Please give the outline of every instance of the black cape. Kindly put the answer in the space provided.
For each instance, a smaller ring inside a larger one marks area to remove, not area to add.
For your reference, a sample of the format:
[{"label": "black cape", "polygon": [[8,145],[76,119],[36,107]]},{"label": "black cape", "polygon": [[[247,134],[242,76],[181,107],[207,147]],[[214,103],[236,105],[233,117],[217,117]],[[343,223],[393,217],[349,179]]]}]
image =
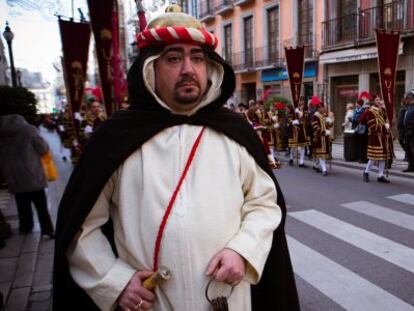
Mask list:
[{"label": "black cape", "polygon": [[[219,56],[210,50],[206,50],[210,58],[221,64],[225,70],[225,77],[220,98],[190,117],[175,115],[160,107],[143,85],[142,68],[143,60],[158,50],[143,50],[131,68],[128,77],[130,95],[132,103],[131,110],[118,112],[100,126],[87,144],[69,181],[59,207],[57,223],[53,283],[53,310],[99,310],[89,297],[73,280],[69,272],[67,259],[65,254],[72,240],[92,208],[107,181],[117,168],[136,150],[155,135],[166,128],[182,124],[206,126],[227,136],[246,148],[263,170],[273,179],[278,192],[277,201],[282,210],[282,223],[274,233],[272,247],[260,283],[252,287],[252,302],[253,310],[300,310],[298,298],[284,230],[286,211],[285,202],[280,188],[270,167],[261,142],[249,124],[239,115],[221,107],[234,91],[235,80],[233,71]],[[113,229],[110,221],[103,230],[109,240],[113,242]],[[217,193],[217,197],[224,194]],[[112,242],[115,254],[116,249]]]}]

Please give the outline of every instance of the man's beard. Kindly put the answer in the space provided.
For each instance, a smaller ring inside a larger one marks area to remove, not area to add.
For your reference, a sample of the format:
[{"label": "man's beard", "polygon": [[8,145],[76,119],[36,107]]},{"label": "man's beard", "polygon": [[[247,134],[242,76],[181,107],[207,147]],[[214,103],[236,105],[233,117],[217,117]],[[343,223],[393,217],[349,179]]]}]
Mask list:
[{"label": "man's beard", "polygon": [[[175,87],[174,98],[176,102],[186,105],[193,104],[199,101],[202,95],[201,93],[201,89],[200,84],[196,80],[189,78],[181,80]],[[194,84],[195,85],[192,85],[188,91],[184,90],[180,90],[181,84],[185,84],[190,82]]]}]

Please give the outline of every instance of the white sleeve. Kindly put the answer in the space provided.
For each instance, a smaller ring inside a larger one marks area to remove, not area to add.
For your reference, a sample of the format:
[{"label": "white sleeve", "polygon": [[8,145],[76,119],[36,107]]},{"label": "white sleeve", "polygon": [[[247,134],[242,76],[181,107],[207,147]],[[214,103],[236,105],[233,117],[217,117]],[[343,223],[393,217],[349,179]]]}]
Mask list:
[{"label": "white sleeve", "polygon": [[88,294],[101,310],[113,310],[116,306],[116,300],[136,271],[136,270],[127,263],[115,256],[107,239],[103,234],[100,227],[109,220],[111,200],[114,185],[113,181],[114,175],[106,184],[95,204],[72,243],[66,254],[69,262],[69,267],[71,275],[76,283]]},{"label": "white sleeve", "polygon": [[245,280],[252,284],[257,284],[260,279],[271,247],[274,231],[281,222],[282,214],[280,207],[276,204],[277,194],[276,187],[270,176],[260,168],[251,155],[243,147],[241,153],[240,159],[241,163],[241,175],[242,187],[245,199],[241,211],[242,222],[239,230],[226,246],[240,254],[247,262],[247,267]]}]

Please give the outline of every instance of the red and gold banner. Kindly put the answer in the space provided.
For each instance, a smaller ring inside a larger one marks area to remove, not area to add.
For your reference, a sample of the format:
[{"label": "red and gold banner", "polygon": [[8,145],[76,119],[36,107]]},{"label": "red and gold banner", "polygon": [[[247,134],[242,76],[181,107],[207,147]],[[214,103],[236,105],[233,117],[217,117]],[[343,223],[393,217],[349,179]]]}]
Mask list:
[{"label": "red and gold banner", "polygon": [[116,105],[116,109],[119,109],[122,99],[127,96],[128,90],[126,78],[126,73],[123,69],[120,49],[119,32],[119,23],[118,8],[115,8],[112,13],[112,27],[113,35],[112,39],[113,55],[111,62],[113,69],[113,82],[115,101]]},{"label": "red and gold banner", "polygon": [[398,60],[398,55],[400,39],[400,33],[397,31],[388,31],[376,29],[376,34],[378,54],[378,64],[381,89],[389,121],[392,125],[393,118],[395,86],[396,69]]},{"label": "red and gold banner", "polygon": [[96,46],[96,52],[99,70],[100,84],[102,88],[105,108],[108,116],[110,116],[116,109],[114,89],[113,84],[114,80],[113,59],[114,54],[113,47],[113,37],[114,37],[112,24],[113,12],[116,7],[116,0],[88,0],[89,13]]},{"label": "red and gold banner", "polygon": [[[90,27],[88,23],[79,23],[71,21],[65,21],[59,18],[59,25],[61,37],[63,54],[63,65],[67,95],[72,117],[79,114],[84,92],[84,86],[86,78],[88,54],[90,38]],[[78,128],[75,123],[76,135]]]},{"label": "red and gold banner", "polygon": [[290,47],[290,48],[285,47],[285,55],[289,80],[291,88],[292,96],[293,103],[295,108],[298,107],[299,102],[300,98],[301,88],[303,76],[304,66],[304,46],[299,46],[295,48]]}]

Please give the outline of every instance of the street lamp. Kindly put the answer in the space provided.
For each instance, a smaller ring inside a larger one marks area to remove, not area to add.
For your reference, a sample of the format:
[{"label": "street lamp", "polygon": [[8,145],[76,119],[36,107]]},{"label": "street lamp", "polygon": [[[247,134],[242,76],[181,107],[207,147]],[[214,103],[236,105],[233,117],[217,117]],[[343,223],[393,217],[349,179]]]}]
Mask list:
[{"label": "street lamp", "polygon": [[17,87],[16,73],[15,71],[13,55],[12,48],[12,41],[14,37],[14,35],[9,26],[8,22],[6,22],[5,32],[4,30],[3,35],[3,36],[6,41],[8,45],[9,54],[11,71],[12,85],[13,87]]}]

